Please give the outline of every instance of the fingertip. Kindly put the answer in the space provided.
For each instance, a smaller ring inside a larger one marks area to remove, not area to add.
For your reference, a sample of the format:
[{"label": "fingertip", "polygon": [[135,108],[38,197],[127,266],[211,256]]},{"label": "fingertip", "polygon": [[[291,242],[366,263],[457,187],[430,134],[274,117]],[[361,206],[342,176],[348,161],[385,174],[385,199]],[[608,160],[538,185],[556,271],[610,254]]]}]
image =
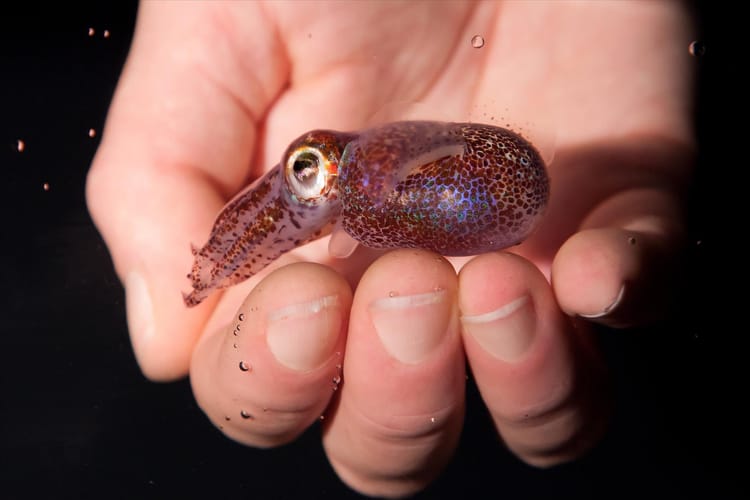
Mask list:
[{"label": "fingertip", "polygon": [[[187,374],[192,352],[200,330],[197,326],[205,322],[206,310],[188,310],[179,299],[179,293],[154,294],[152,290],[158,280],[152,278],[151,283],[142,272],[133,270],[128,272],[124,280],[126,304],[126,314],[131,341],[137,362],[144,376],[151,380],[165,382],[181,378]],[[176,318],[171,321],[164,321],[165,318]]]},{"label": "fingertip", "polygon": [[523,461],[536,466],[549,466],[577,457],[601,436],[598,410],[602,403],[600,394],[586,388],[588,377],[580,377],[579,373],[596,374],[593,380],[601,380],[599,374],[594,371],[598,364],[584,349],[584,344],[557,306],[550,286],[543,274],[530,262],[514,254],[494,253],[476,257],[464,267],[459,275],[459,300],[464,337],[464,346],[474,378],[499,432],[508,447]]},{"label": "fingertip", "polygon": [[195,398],[210,420],[229,437],[245,444],[261,447],[277,446],[292,440],[320,417],[338,386],[342,367],[346,325],[351,301],[351,291],[347,282],[339,275],[325,266],[309,263],[296,263],[276,270],[267,276],[254,288],[228,325],[207,332],[195,348],[190,370]]},{"label": "fingertip", "polygon": [[358,285],[352,308],[344,369],[344,385],[334,414],[327,419],[324,446],[332,464],[341,478],[357,491],[376,496],[404,496],[420,490],[444,468],[456,447],[463,419],[465,372],[456,309],[457,279],[453,267],[443,258],[427,251],[403,249],[391,252],[381,257],[368,268]]},{"label": "fingertip", "polygon": [[562,245],[553,262],[552,269],[552,283],[558,303],[566,314],[618,327],[648,322],[664,311],[669,298],[665,295],[666,275],[670,263],[665,262],[662,239],[658,234],[633,231],[617,228],[599,228],[585,230],[573,235]]}]

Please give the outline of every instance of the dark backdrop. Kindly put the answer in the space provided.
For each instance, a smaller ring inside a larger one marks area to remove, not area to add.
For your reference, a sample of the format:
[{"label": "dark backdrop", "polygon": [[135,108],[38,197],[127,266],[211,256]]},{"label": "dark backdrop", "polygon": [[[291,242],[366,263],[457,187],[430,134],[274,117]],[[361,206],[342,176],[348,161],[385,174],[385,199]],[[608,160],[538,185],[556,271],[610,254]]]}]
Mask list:
[{"label": "dark backdrop", "polygon": [[[246,448],[229,441],[213,428],[194,403],[188,382],[150,384],[139,374],[127,337],[122,290],[105,247],[88,216],[84,200],[85,175],[96,148],[111,95],[130,43],[137,5],[133,2],[103,3],[76,6],[37,4],[0,9],[0,200],[2,228],[0,259],[0,498],[72,497],[121,498],[155,497],[330,498],[352,495],[335,477],[322,452],[316,428],[293,444],[267,452]],[[748,395],[737,339],[747,335],[743,290],[731,292],[723,280],[742,264],[732,256],[725,226],[743,227],[742,176],[747,155],[725,112],[738,110],[739,69],[729,53],[738,37],[727,22],[731,16],[697,5],[707,52],[695,61],[701,73],[698,117],[700,140],[699,168],[691,202],[691,239],[674,317],[652,328],[600,333],[614,373],[617,414],[611,433],[593,453],[578,462],[543,471],[524,466],[500,447],[472,384],[469,389],[469,406],[464,434],[456,458],[439,481],[422,494],[426,498],[485,497],[528,498],[547,497],[729,497],[738,492],[740,467],[732,453],[744,453],[744,424],[737,405]],[[24,152],[17,151],[17,139],[24,140]]]}]

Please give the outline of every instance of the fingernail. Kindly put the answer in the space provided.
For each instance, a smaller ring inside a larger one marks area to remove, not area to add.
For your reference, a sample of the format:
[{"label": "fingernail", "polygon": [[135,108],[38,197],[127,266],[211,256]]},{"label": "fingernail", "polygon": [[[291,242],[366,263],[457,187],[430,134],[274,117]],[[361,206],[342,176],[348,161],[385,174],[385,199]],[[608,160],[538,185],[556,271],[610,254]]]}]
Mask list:
[{"label": "fingernail", "polygon": [[508,362],[514,362],[520,359],[526,353],[534,338],[536,320],[532,302],[529,295],[524,295],[490,312],[476,315],[465,315],[460,318],[466,332],[472,336],[482,347],[486,351],[498,359]]},{"label": "fingernail", "polygon": [[154,337],[155,331],[153,308],[151,296],[146,281],[140,273],[136,272],[130,272],[125,279],[126,307],[126,313],[128,326],[134,346],[137,350],[147,343]]},{"label": "fingernail", "polygon": [[601,311],[596,313],[591,314],[587,314],[579,313],[580,317],[588,319],[594,319],[601,318],[606,316],[616,309],[621,303],[623,299],[625,291],[625,284],[623,284],[619,290],[617,295],[613,301]]},{"label": "fingernail", "polygon": [[267,317],[266,337],[269,348],[279,363],[295,371],[308,371],[318,367],[332,355],[342,327],[343,316],[337,295],[331,295],[308,302],[289,305],[270,312]]},{"label": "fingernail", "polygon": [[383,345],[390,355],[403,363],[415,364],[425,359],[441,341],[447,332],[452,308],[447,303],[448,293],[444,290],[421,294],[387,297],[373,301],[369,308],[374,327]]}]

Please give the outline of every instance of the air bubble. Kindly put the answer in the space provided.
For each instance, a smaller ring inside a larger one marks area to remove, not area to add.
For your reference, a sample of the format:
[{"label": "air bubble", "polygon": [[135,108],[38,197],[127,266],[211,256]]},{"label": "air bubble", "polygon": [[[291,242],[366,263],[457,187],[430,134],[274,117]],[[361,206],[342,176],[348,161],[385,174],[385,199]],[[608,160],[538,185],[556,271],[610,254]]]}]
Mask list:
[{"label": "air bubble", "polygon": [[485,42],[484,38],[480,35],[474,35],[476,36],[472,37],[471,42],[472,47],[477,48],[481,48],[484,46]]},{"label": "air bubble", "polygon": [[240,414],[243,419],[247,419],[254,420],[255,418],[253,415],[248,412],[244,410],[241,410]]},{"label": "air bubble", "polygon": [[706,51],[706,45],[702,42],[697,40],[690,43],[689,48],[689,52],[691,56],[699,57],[705,55]]},{"label": "air bubble", "polygon": [[243,361],[241,361],[240,360],[239,365],[240,370],[245,371],[245,372],[252,371],[252,365]]}]

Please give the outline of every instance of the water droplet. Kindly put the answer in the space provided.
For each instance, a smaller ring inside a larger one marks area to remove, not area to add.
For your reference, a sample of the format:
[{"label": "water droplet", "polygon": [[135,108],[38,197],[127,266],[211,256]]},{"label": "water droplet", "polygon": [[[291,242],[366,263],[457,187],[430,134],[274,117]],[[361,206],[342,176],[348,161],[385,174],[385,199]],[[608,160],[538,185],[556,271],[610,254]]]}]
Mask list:
[{"label": "water droplet", "polygon": [[244,321],[245,316],[244,313],[240,313],[238,317],[239,321]]},{"label": "water droplet", "polygon": [[49,191],[50,187],[49,183],[45,182],[42,187],[45,192]]},{"label": "water droplet", "polygon": [[628,239],[628,243],[631,245],[635,245],[637,242],[636,238],[632,236],[631,235]]},{"label": "water droplet", "polygon": [[105,29],[103,33],[103,37],[105,38],[109,38],[110,36],[110,31]]},{"label": "water droplet", "polygon": [[237,349],[238,348],[238,344],[236,343],[234,343],[233,346],[234,349]]},{"label": "water droplet", "polygon": [[319,418],[319,420],[323,421],[324,419],[325,421],[325,415],[323,415],[321,414]]},{"label": "water droplet", "polygon": [[337,385],[341,383],[341,379],[342,380],[340,375],[337,375],[333,377],[333,383]]},{"label": "water droplet", "polygon": [[254,420],[255,418],[253,415],[248,412],[244,410],[241,410],[240,414],[243,419],[249,419]]},{"label": "water droplet", "polygon": [[232,419],[227,415],[225,415],[225,421],[229,421]]},{"label": "water droplet", "polygon": [[88,30],[88,35],[89,37],[93,37],[95,34],[95,29],[93,27],[89,27]]},{"label": "water droplet", "polygon": [[94,138],[96,135],[96,131],[94,128],[90,128],[88,131],[88,135],[90,138]]},{"label": "water droplet", "polygon": [[247,372],[252,370],[252,365],[243,361],[241,361],[240,360],[239,365],[240,370]]},{"label": "water droplet", "polygon": [[696,240],[695,245],[697,246],[701,246],[703,242],[699,239],[700,240]]},{"label": "water droplet", "polygon": [[389,291],[388,294],[388,296],[392,298],[398,296],[398,293],[395,291]]},{"label": "water droplet", "polygon": [[337,370],[340,371],[342,370],[342,366],[341,364],[337,364],[336,367]]},{"label": "water droplet", "polygon": [[341,356],[341,352],[340,351],[336,351],[335,354],[337,356]]},{"label": "water droplet", "polygon": [[472,37],[471,42],[472,47],[476,48],[480,48],[484,46],[485,42],[484,38],[480,35],[474,35],[476,36]]},{"label": "water droplet", "polygon": [[241,329],[239,324],[238,323],[235,327],[235,330],[238,331]]},{"label": "water droplet", "polygon": [[697,40],[690,43],[689,48],[689,52],[691,56],[699,57],[705,55],[706,51],[706,45],[702,42]]},{"label": "water droplet", "polygon": [[16,148],[19,153],[22,153],[25,149],[25,143],[23,140],[19,139],[18,138]]},{"label": "water droplet", "polygon": [[430,422],[434,424],[434,422],[435,424],[437,420],[436,417],[430,417]]}]

